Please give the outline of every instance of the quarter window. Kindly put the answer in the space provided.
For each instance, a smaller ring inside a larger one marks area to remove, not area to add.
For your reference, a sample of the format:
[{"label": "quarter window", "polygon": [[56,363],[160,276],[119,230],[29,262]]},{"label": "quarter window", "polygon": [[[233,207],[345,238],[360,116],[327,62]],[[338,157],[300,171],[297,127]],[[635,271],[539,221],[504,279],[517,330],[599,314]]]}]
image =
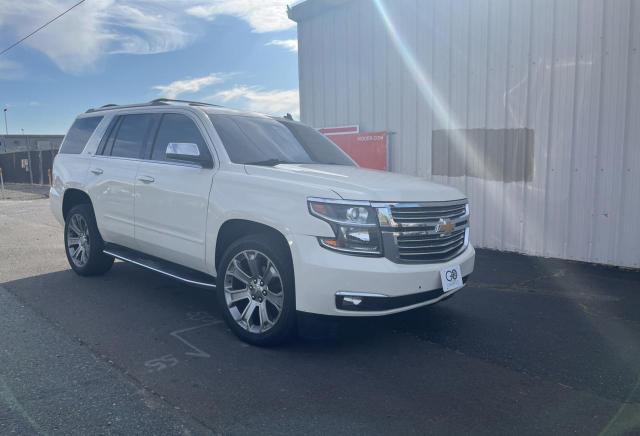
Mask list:
[{"label": "quarter window", "polygon": [[125,115],[119,125],[115,139],[111,151],[111,156],[130,158],[140,158],[144,147],[144,142],[150,128],[152,119],[152,115],[148,114],[133,114],[129,115]]},{"label": "quarter window", "polygon": [[169,143],[192,143],[197,145],[200,151],[200,155],[204,157],[208,157],[209,153],[205,142],[199,130],[193,121],[185,115],[179,114],[163,114],[161,121],[154,143],[151,160],[162,161],[168,160],[166,157],[166,150]]},{"label": "quarter window", "polygon": [[95,116],[93,117],[87,117],[76,119],[64,139],[59,152],[65,154],[77,154],[81,153],[89,139],[102,119],[102,116]]}]

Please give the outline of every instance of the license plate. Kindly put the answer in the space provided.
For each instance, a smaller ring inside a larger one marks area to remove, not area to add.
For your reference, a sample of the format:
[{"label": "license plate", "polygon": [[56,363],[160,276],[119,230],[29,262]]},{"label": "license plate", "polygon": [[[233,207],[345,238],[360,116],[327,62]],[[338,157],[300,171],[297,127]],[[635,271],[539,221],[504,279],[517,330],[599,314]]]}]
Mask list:
[{"label": "license plate", "polygon": [[456,265],[440,270],[441,281],[442,283],[442,288],[445,293],[461,288],[463,286],[461,270],[459,265]]}]

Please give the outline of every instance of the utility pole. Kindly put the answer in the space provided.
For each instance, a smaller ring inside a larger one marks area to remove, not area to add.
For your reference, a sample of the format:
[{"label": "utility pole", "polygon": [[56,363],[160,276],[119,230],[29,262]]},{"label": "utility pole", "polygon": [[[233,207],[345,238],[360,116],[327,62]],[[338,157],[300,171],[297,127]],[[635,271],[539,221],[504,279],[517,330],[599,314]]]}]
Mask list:
[{"label": "utility pole", "polygon": [[22,128],[22,133],[23,139],[25,142],[27,152],[28,162],[28,169],[30,182],[33,186],[33,170],[32,166],[31,149],[29,142],[29,137],[25,138],[24,134],[24,130]]},{"label": "utility pole", "polygon": [[7,118],[7,114],[8,108],[5,107],[3,111],[4,112],[5,128],[5,132],[7,136],[8,134],[8,129]]}]

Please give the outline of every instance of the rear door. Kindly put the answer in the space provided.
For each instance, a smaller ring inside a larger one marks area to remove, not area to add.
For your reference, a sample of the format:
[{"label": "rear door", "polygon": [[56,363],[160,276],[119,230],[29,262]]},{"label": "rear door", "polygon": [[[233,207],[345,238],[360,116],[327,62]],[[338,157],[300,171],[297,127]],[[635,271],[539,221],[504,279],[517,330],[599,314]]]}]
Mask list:
[{"label": "rear door", "polygon": [[140,251],[201,271],[206,271],[205,258],[205,242],[208,201],[214,172],[211,168],[203,168],[203,164],[168,157],[166,153],[169,144],[196,144],[203,159],[212,162],[211,154],[204,137],[204,127],[199,119],[186,113],[165,113],[161,115],[158,126],[145,159],[139,165],[136,178],[135,227],[136,243]]},{"label": "rear door", "polygon": [[52,210],[59,222],[64,224],[62,201],[65,189],[86,186],[87,172],[92,158],[89,153],[83,153],[84,149],[98,142],[104,133],[104,126],[98,127],[105,117],[101,115],[95,116],[82,116],[76,119],[63,140],[60,149],[53,162],[52,175],[52,185],[50,193],[50,202]]},{"label": "rear door", "polygon": [[135,249],[134,226],[134,206],[135,184],[138,166],[145,151],[145,145],[153,126],[154,116],[150,114],[138,114],[120,115],[114,119],[103,139],[90,165],[88,177],[88,189],[93,202],[98,227],[103,238],[107,241]]}]

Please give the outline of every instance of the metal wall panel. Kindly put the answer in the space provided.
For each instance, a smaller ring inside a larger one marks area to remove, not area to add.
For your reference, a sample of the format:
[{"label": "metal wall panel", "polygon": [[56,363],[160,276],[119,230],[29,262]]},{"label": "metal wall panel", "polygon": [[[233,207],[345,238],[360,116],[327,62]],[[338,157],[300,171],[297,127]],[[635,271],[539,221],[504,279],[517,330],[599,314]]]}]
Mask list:
[{"label": "metal wall panel", "polygon": [[[416,175],[458,187],[468,195],[472,209],[472,239],[476,246],[640,268],[640,1],[632,0],[353,0],[298,22],[302,121],[318,127],[359,124],[363,131],[390,131],[391,170]],[[438,163],[451,171],[443,175],[432,175],[432,139],[448,131],[448,147],[438,147]],[[507,168],[530,168],[533,177],[500,177]],[[528,134],[509,134],[520,129],[527,129]],[[534,141],[525,145],[512,141]],[[531,155],[514,150],[530,150]],[[513,162],[528,158],[532,162]]]}]

